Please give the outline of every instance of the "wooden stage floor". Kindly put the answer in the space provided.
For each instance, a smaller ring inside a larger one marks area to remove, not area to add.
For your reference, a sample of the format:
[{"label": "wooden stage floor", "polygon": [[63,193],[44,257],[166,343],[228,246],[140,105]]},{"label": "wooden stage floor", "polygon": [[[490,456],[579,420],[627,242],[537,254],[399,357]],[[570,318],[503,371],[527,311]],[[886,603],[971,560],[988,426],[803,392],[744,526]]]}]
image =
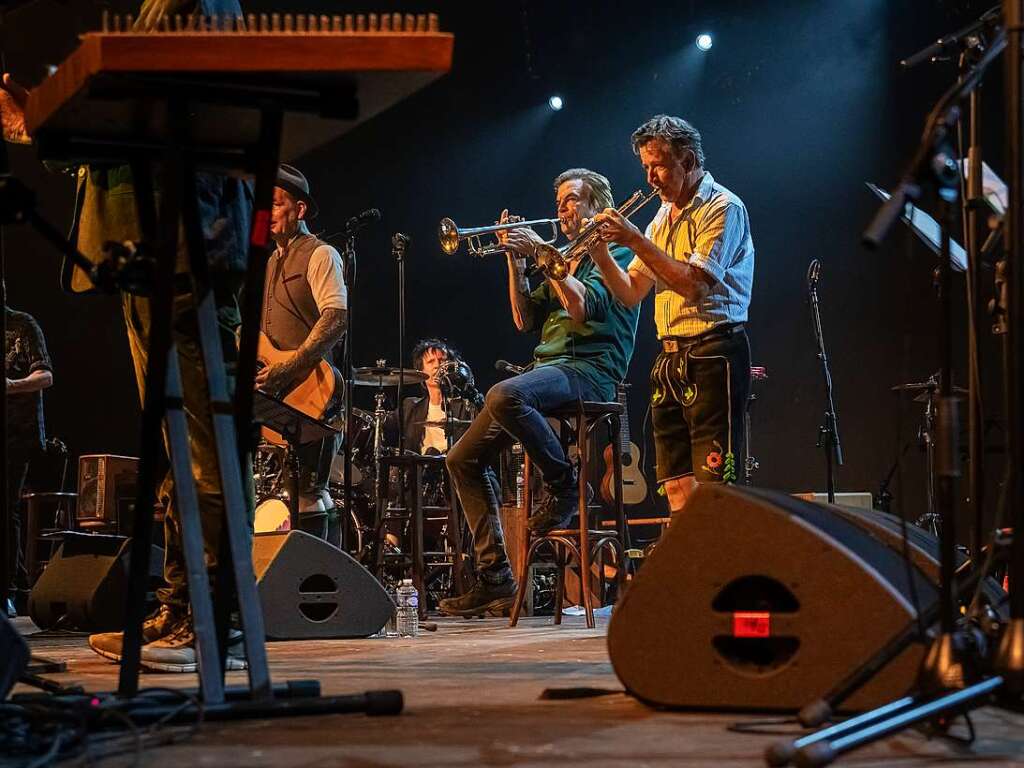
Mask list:
[{"label": "wooden stage floor", "polygon": [[[438,629],[411,640],[383,639],[273,643],[268,646],[273,680],[319,678],[325,694],[357,693],[370,689],[397,688],[405,693],[406,711],[396,718],[343,715],[205,724],[192,740],[142,753],[141,766],[186,766],[190,768],[374,768],[386,766],[726,766],[764,765],[760,754],[777,736],[732,732],[727,727],[736,722],[752,723],[765,717],[728,714],[657,712],[624,695],[608,661],[603,623],[588,631],[580,618],[568,618],[560,629],[539,618],[525,619],[518,629],[508,629],[505,620],[439,620]],[[972,747],[959,747],[946,740],[928,740],[916,732],[905,733],[847,757],[840,765],[872,766],[973,765],[997,766],[1024,765],[1024,716],[988,707],[973,714],[978,737]],[[51,677],[65,683],[76,682],[94,691],[116,688],[117,667],[92,653],[81,636],[40,636],[29,640],[34,653],[67,661],[68,672]],[[543,690],[579,687],[604,689],[615,693],[591,698],[554,700],[540,699]],[[144,674],[142,686],[195,686],[194,675]],[[244,683],[245,673],[229,673],[229,683]],[[102,765],[131,765],[131,758],[116,758]],[[26,618],[15,622],[26,635],[32,629]]]}]

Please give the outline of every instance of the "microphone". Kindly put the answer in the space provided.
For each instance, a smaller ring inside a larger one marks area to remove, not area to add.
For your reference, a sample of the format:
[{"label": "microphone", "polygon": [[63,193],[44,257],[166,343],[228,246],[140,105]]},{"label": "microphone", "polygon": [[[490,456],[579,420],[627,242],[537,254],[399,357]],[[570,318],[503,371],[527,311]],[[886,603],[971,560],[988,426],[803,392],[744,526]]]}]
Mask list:
[{"label": "microphone", "polygon": [[68,453],[67,446],[59,438],[53,437],[46,440],[46,447],[53,451],[64,455]]},{"label": "microphone", "polygon": [[809,290],[815,290],[819,281],[821,272],[821,262],[817,259],[813,259],[808,268],[806,276],[807,285]]},{"label": "microphone", "polygon": [[984,33],[987,27],[997,25],[1001,18],[1001,6],[996,6],[986,12],[978,19],[953,33],[940,38],[935,42],[915,53],[900,61],[900,66],[904,68],[911,68],[925,62],[935,60],[939,57],[955,51],[960,47],[971,47],[972,43],[969,38]]},{"label": "microphone", "polygon": [[496,370],[514,375],[518,375],[525,371],[525,367],[512,364],[506,360],[500,359],[495,361],[494,366]]},{"label": "microphone", "polygon": [[378,208],[370,208],[348,219],[343,228],[343,234],[350,235],[368,226],[381,220],[381,214]]}]

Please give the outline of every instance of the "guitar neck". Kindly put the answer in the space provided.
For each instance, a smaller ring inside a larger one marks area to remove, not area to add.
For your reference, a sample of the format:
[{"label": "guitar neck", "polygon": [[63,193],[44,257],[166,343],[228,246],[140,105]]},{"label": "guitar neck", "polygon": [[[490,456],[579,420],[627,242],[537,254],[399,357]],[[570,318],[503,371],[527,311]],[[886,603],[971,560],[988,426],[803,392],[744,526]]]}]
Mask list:
[{"label": "guitar neck", "polygon": [[617,388],[617,400],[623,406],[623,410],[620,416],[620,428],[619,451],[624,455],[628,455],[630,450],[631,439],[629,427],[628,408],[626,385],[619,385]]}]

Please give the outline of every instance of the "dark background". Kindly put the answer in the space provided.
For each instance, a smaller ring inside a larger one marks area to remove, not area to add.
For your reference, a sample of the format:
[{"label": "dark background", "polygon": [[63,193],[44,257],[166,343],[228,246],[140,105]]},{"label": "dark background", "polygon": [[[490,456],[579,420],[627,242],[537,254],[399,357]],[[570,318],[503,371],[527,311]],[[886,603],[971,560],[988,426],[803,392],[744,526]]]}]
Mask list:
[{"label": "dark background", "polygon": [[[749,329],[755,362],[769,370],[753,412],[753,450],[761,465],[755,483],[789,491],[824,490],[824,461],[815,443],[823,409],[823,388],[805,299],[804,274],[811,258],[822,259],[821,311],[832,364],[847,463],[840,473],[841,490],[875,492],[904,444],[911,441],[896,477],[897,506],[913,519],[923,511],[923,456],[915,440],[923,406],[889,392],[893,384],[922,380],[937,368],[935,302],[930,280],[935,258],[899,227],[878,253],[862,250],[858,236],[877,206],[863,182],[893,185],[914,147],[930,104],[955,76],[955,62],[899,70],[899,59],[981,14],[991,3],[912,0],[824,0],[761,2],[694,0],[644,3],[377,3],[372,10],[438,11],[444,29],[457,35],[453,73],[333,143],[295,161],[308,176],[322,211],[317,228],[335,232],[343,219],[371,205],[384,211],[384,223],[361,238],[358,282],[353,292],[357,364],[398,357],[396,266],[390,257],[389,234],[399,229],[414,238],[408,260],[408,341],[437,334],[457,345],[475,370],[482,390],[496,381],[495,358],[526,362],[536,338],[515,334],[507,304],[505,260],[443,256],[436,243],[437,222],[448,215],[465,227],[490,223],[504,206],[531,218],[553,216],[552,177],[569,166],[588,166],[609,176],[617,200],[644,184],[628,142],[631,130],[655,113],[681,114],[702,130],[709,171],[744,200],[751,216],[757,266]],[[33,232],[7,229],[10,305],[34,314],[44,329],[55,366],[55,385],[46,395],[48,430],[66,441],[72,453],[135,453],[140,413],[117,299],[63,296],[57,286],[58,258]],[[0,37],[9,72],[30,84],[74,47],[76,33],[96,27],[102,7],[131,11],[132,3],[38,2],[4,17]],[[11,150],[13,169],[38,190],[44,214],[60,225],[71,217],[72,181],[43,171],[28,147]],[[650,301],[644,305],[633,364],[631,422],[638,436],[646,412],[647,372],[656,351]],[[1001,172],[1001,70],[986,81],[986,159]],[[333,13],[371,9],[312,0],[301,5],[244,2],[246,11],[283,10]],[[990,339],[984,364],[990,419],[999,418],[998,359]],[[990,507],[996,495],[1001,456],[988,456]],[[714,34],[714,49],[701,54],[692,43],[701,30]],[[958,383],[966,383],[963,329],[958,326]],[[562,112],[551,112],[546,98],[557,91],[566,101]],[[959,316],[963,315],[962,275],[955,280]],[[642,227],[654,213],[653,205],[638,217]]]}]

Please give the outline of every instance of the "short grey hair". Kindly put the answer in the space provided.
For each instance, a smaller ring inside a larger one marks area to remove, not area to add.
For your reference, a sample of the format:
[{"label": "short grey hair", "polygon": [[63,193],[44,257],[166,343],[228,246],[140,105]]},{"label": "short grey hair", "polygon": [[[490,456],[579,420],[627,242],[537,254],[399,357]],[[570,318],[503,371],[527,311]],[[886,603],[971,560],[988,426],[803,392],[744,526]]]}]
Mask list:
[{"label": "short grey hair", "polygon": [[696,158],[697,166],[704,167],[705,159],[700,132],[689,122],[679,117],[661,114],[655,116],[636,129],[631,136],[631,140],[634,153],[638,154],[641,147],[653,140],[660,139],[670,144],[677,157],[681,157],[686,150],[692,151]]},{"label": "short grey hair", "polygon": [[553,184],[556,195],[559,187],[567,181],[578,180],[582,182],[590,203],[595,211],[602,211],[607,208],[615,207],[609,180],[603,175],[585,168],[573,168],[565,170],[555,178]]}]

